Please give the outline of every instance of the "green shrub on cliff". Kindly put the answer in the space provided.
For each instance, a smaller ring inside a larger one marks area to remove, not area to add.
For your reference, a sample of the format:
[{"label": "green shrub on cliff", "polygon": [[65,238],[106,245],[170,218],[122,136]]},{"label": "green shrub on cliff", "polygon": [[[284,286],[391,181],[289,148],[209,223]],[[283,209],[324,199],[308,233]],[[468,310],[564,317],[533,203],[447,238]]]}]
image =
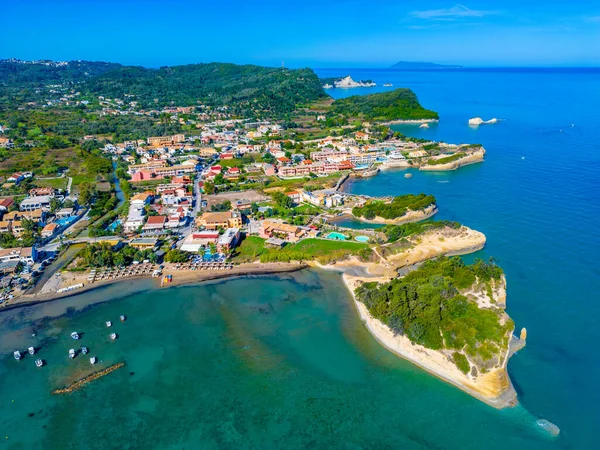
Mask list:
[{"label": "green shrub on cliff", "polygon": [[380,230],[386,235],[388,242],[395,242],[402,238],[421,234],[429,230],[450,227],[448,228],[458,229],[462,226],[459,222],[446,221],[432,221],[428,222],[422,222],[408,223],[400,225],[387,225]]},{"label": "green shrub on cliff", "polygon": [[417,195],[410,194],[394,197],[392,201],[388,203],[380,200],[369,200],[363,207],[356,207],[352,209],[352,214],[357,217],[363,217],[368,220],[374,219],[376,217],[381,217],[385,219],[396,219],[402,217],[410,210],[415,211],[422,210],[434,204],[436,200],[434,196],[422,193]]},{"label": "green shrub on cliff", "polygon": [[452,356],[455,364],[463,373],[467,374],[470,370],[470,366],[468,361],[465,355],[461,353],[455,352]]},{"label": "green shrub on cliff", "polygon": [[480,309],[476,303],[461,295],[460,291],[470,288],[476,281],[478,277],[499,280],[503,271],[492,261],[486,262],[479,260],[473,265],[468,266],[458,257],[449,258],[443,257],[425,263],[418,269],[401,278],[393,280],[385,284],[367,283],[356,289],[357,299],[365,304],[371,315],[384,323],[396,334],[405,335],[413,342],[435,350],[446,348],[458,350],[464,349],[468,355],[489,361],[504,343],[505,336],[512,326],[512,320],[503,325],[499,321],[499,311],[491,309]]}]

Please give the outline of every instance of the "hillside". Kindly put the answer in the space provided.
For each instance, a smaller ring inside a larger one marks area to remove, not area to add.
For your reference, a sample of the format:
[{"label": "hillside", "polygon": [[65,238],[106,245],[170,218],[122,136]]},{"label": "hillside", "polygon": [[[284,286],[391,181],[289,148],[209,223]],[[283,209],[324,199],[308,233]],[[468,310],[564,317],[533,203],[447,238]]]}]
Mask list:
[{"label": "hillside", "polygon": [[436,112],[423,108],[414,92],[407,88],[401,88],[392,91],[361,96],[353,96],[334,101],[329,112],[332,114],[336,114],[369,120],[385,121],[404,120],[436,119],[440,118]]},{"label": "hillside", "polygon": [[[175,105],[180,106],[192,106],[200,103],[212,106],[226,106],[235,113],[245,116],[276,116],[289,113],[301,105],[326,97],[316,74],[310,69],[295,70],[223,63],[195,64],[151,69],[142,67],[124,66],[118,64],[85,62],[79,61],[59,64],[29,63],[6,61],[0,63],[0,98],[7,102],[39,101],[52,85],[74,85],[83,98],[100,96],[137,101],[141,107],[150,108]],[[46,92],[34,91],[46,87]]]}]

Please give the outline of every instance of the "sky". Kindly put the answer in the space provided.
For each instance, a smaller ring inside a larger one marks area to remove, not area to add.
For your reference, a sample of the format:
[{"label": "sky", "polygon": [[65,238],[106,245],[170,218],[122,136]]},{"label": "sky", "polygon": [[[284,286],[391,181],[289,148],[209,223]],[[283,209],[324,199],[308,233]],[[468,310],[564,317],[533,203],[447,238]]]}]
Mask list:
[{"label": "sky", "polygon": [[0,58],[71,60],[78,59],[109,61],[150,67],[215,61],[278,66],[323,68],[332,67],[387,67],[398,61],[423,61],[479,67],[600,66],[600,0],[507,0],[485,1],[461,0],[461,4],[452,1],[402,0],[305,0],[297,2],[265,0],[252,1],[228,0],[5,0],[0,10],[3,20],[0,29]]}]

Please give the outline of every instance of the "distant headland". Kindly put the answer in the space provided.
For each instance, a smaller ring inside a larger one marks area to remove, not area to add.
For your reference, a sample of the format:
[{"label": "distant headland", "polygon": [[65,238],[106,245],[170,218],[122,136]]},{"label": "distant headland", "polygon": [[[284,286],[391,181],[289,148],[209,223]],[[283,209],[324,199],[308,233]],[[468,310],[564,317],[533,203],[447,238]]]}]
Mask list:
[{"label": "distant headland", "polygon": [[438,64],[430,62],[414,62],[400,61],[390,66],[390,68],[399,69],[447,69],[451,68],[454,69],[459,68],[463,68],[463,66],[457,65],[446,65]]}]

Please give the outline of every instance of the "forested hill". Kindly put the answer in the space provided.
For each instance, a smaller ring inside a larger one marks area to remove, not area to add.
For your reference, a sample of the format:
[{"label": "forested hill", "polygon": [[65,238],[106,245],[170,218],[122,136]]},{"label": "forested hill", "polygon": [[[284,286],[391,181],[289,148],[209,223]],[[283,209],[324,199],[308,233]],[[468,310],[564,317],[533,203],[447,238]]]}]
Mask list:
[{"label": "forested hill", "polygon": [[99,96],[137,101],[140,106],[145,108],[167,106],[189,106],[201,104],[213,106],[227,106],[233,112],[245,116],[279,116],[291,112],[300,105],[326,97],[318,77],[311,69],[300,69],[296,70],[224,63],[194,64],[153,69],[141,67],[123,66],[119,64],[86,62],[52,63],[28,63],[3,60],[0,64],[0,98],[5,104],[9,103],[44,100],[44,92],[39,92],[38,88],[55,84],[71,86],[83,96],[95,97]]},{"label": "forested hill", "polygon": [[330,113],[363,119],[388,121],[401,120],[438,119],[439,117],[436,112],[423,108],[414,92],[407,88],[401,88],[392,91],[361,96],[354,96],[336,100],[332,105]]},{"label": "forested hill", "polygon": [[57,83],[72,82],[77,83],[109,71],[122,67],[121,64],[115,63],[83,61],[72,61],[68,63],[59,63],[50,61],[28,62],[12,60],[0,60],[0,88],[10,88],[43,87],[50,83]]},{"label": "forested hill", "polygon": [[325,96],[318,77],[311,69],[300,69],[296,70],[224,63],[209,63],[148,69],[135,67],[125,67],[109,72],[90,80],[87,84],[87,88],[97,94],[113,97],[121,97],[125,94],[135,95],[138,101],[149,106],[166,105],[191,106],[200,102],[216,106],[224,105],[233,106],[237,103],[248,104],[251,108],[275,113],[290,112],[298,105],[316,100]]}]

